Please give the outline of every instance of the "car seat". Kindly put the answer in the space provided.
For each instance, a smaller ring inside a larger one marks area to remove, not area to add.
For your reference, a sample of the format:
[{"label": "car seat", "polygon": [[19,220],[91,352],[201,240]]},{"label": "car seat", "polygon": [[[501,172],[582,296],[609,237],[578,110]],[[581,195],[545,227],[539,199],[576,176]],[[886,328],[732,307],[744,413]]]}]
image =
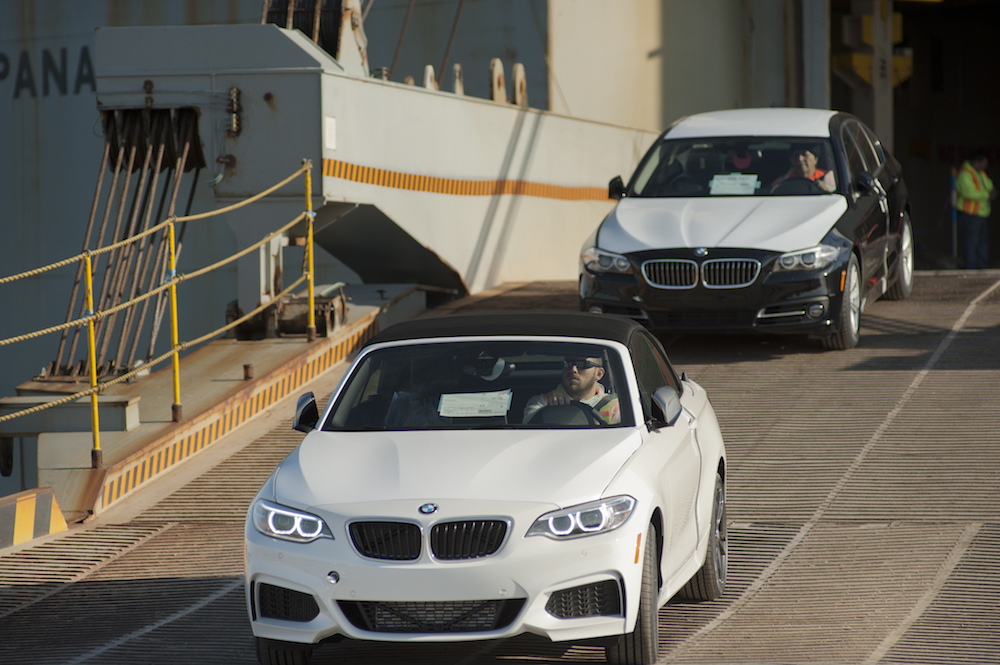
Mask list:
[{"label": "car seat", "polygon": [[688,154],[684,170],[702,187],[707,187],[710,179],[715,175],[724,172],[725,158],[721,152],[713,148],[693,148]]}]

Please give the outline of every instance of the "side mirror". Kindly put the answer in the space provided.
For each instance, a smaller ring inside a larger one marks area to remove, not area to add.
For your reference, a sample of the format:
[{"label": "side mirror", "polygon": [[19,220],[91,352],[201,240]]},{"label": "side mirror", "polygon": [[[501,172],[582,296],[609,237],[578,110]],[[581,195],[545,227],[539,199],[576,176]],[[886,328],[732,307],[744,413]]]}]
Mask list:
[{"label": "side mirror", "polygon": [[299,397],[296,408],[296,412],[293,424],[293,429],[299,431],[307,433],[315,429],[319,419],[319,414],[314,395],[312,392],[307,392]]},{"label": "side mirror", "polygon": [[652,396],[655,407],[659,409],[663,417],[663,422],[669,426],[673,425],[677,420],[680,415],[682,409],[677,391],[668,386],[663,386],[655,391]]},{"label": "side mirror", "polygon": [[874,176],[866,172],[862,172],[858,177],[857,181],[857,185],[860,190],[866,194],[870,194],[876,192],[876,181]]},{"label": "side mirror", "polygon": [[615,176],[609,183],[609,199],[618,200],[622,199],[625,194],[625,186],[620,176]]}]

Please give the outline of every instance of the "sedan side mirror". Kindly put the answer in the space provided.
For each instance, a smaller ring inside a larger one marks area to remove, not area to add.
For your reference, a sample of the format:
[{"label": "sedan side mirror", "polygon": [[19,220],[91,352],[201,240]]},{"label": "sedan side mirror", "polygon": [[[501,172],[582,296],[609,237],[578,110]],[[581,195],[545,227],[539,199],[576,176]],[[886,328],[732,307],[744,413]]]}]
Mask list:
[{"label": "sedan side mirror", "polygon": [[620,176],[615,176],[609,183],[609,199],[619,200],[623,198],[625,194],[625,186]]},{"label": "sedan side mirror", "polygon": [[664,386],[653,392],[654,413],[658,409],[664,423],[669,426],[673,425],[677,420],[680,415],[682,409],[679,396],[676,390],[668,386]]},{"label": "sedan side mirror", "polygon": [[296,408],[296,412],[293,424],[293,429],[299,431],[307,433],[315,429],[319,419],[319,414],[314,395],[312,392],[307,392],[299,397]]},{"label": "sedan side mirror", "polygon": [[875,177],[866,172],[861,172],[858,177],[857,182],[858,187],[866,194],[870,194],[876,192]]}]

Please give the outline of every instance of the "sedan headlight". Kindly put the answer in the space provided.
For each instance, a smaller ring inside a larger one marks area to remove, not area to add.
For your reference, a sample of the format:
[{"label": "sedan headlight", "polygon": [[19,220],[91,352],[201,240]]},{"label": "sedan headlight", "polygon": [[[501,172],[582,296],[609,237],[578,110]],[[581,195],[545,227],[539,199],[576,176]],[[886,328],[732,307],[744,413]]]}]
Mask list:
[{"label": "sedan headlight", "polygon": [[323,520],[316,516],[262,500],[258,500],[254,505],[253,512],[253,524],[258,531],[265,535],[285,540],[303,543],[311,542],[319,538],[327,538],[334,539],[332,533]]},{"label": "sedan headlight", "polygon": [[623,525],[632,513],[637,501],[629,496],[618,496],[548,513],[539,517],[527,532],[526,536],[541,535],[556,539],[580,537],[611,531]]},{"label": "sedan headlight", "polygon": [[774,265],[774,272],[787,271],[810,271],[822,269],[828,266],[838,258],[842,250],[841,248],[822,244],[813,247],[780,255]]},{"label": "sedan headlight", "polygon": [[589,271],[593,273],[614,273],[625,274],[632,273],[632,265],[628,258],[619,254],[612,253],[592,246],[581,254],[581,261],[584,267]]}]

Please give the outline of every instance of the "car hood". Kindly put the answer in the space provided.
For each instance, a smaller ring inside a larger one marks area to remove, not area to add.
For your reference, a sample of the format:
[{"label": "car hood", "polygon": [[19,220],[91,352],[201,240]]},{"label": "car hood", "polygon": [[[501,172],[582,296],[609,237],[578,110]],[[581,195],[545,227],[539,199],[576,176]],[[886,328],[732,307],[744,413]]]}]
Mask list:
[{"label": "car hood", "polygon": [[640,444],[640,434],[630,427],[589,430],[488,430],[380,432],[311,432],[279,467],[274,484],[275,500],[303,508],[333,504],[381,501],[459,499],[540,502],[566,506],[598,498]]},{"label": "car hood", "polygon": [[847,209],[846,199],[841,194],[787,197],[623,198],[601,226],[598,237],[598,246],[614,253],[627,253],[662,248],[730,247],[785,252],[806,248],[818,244]]}]

